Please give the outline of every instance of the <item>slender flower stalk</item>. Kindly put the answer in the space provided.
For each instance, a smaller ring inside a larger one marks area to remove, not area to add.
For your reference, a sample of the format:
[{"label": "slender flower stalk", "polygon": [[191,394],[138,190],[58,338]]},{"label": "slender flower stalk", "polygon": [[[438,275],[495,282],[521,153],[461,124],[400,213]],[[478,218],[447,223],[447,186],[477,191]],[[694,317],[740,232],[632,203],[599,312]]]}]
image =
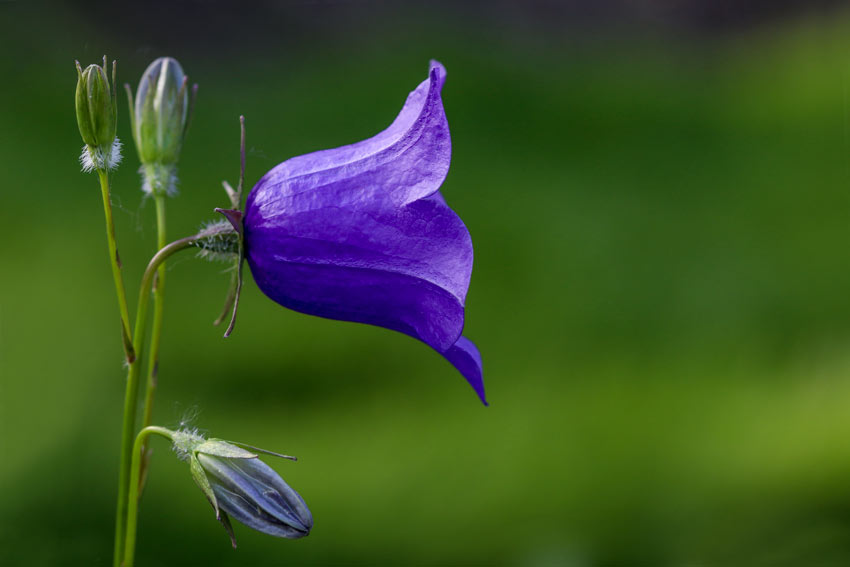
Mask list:
[{"label": "slender flower stalk", "polygon": [[[139,294],[133,338],[133,347],[137,358],[129,364],[125,395],[117,502],[114,565],[119,567],[123,553],[128,496],[130,491],[129,474],[131,464],[133,440],[136,418],[136,409],[138,394],[138,384],[146,327],[149,298],[154,275],[162,263],[173,254],[194,245],[202,235],[198,234],[175,241],[161,248],[151,260],[144,273]],[[133,485],[132,490],[137,493],[138,487]]]},{"label": "slender flower stalk", "polygon": [[[145,394],[141,427],[146,428],[152,424],[153,403],[156,391],[159,365],[159,351],[163,322],[166,270],[164,261],[157,269],[153,282],[154,307]],[[157,249],[161,249],[166,246],[166,200],[164,195],[157,193],[154,197],[156,207],[157,229]],[[141,447],[142,459],[139,490],[143,488],[150,456],[146,442]]]},{"label": "slender flower stalk", "polygon": [[[120,564],[124,567],[132,567],[134,563],[136,534],[137,534],[138,500],[139,490],[130,490],[126,520],[126,535],[124,541],[123,556]],[[132,453],[130,487],[139,486],[140,480],[143,449],[149,435],[154,434],[159,435],[173,441],[173,432],[165,428],[154,426],[147,426],[140,431],[135,440]]]},{"label": "slender flower stalk", "polygon": [[106,230],[110,261],[120,314],[122,331],[122,341],[127,362],[131,364],[135,361],[135,354],[132,344],[130,326],[130,320],[126,295],[118,252],[111,204],[108,171],[101,169],[97,170],[100,183],[106,223]]}]

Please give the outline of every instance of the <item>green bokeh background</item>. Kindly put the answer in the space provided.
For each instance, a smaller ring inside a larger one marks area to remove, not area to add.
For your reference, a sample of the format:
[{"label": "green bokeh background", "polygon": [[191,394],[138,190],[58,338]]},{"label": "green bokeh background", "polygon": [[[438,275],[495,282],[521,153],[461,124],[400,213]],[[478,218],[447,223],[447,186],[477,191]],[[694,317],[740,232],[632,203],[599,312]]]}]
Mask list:
[{"label": "green bokeh background", "polygon": [[[180,196],[169,202],[169,232],[174,238],[190,234],[227,202],[219,182],[238,176],[238,114],[248,117],[248,184],[287,157],[361,140],[390,124],[409,90],[425,78],[429,58],[439,58],[449,70],[443,97],[453,137],[453,163],[442,192],[471,230],[476,256],[464,331],[482,351],[490,408],[481,407],[469,387],[438,354],[410,338],[377,328],[313,318],[279,308],[247,280],[237,330],[227,341],[212,325],[229,282],[221,267],[184,255],[171,262],[155,422],[175,428],[185,421],[211,434],[297,455],[299,463],[271,463],[305,497],[315,515],[315,531],[303,541],[278,540],[235,525],[240,547],[235,552],[185,467],[159,439],[140,515],[138,565],[466,564],[555,565],[850,565],[850,173],[848,155],[849,12],[801,13],[717,33],[646,25],[579,29],[550,22],[478,19],[473,10],[440,3],[390,12],[383,3],[365,3],[382,17],[358,21],[356,3],[298,3],[251,11],[252,21],[299,18],[307,31],[259,39],[236,17],[232,37],[199,30],[221,7],[199,3],[185,34],[144,34],[158,19],[112,19],[108,3],[98,6],[0,2],[1,222],[5,237],[0,245],[0,565],[110,565],[124,375],[97,178],[79,172],[80,140],[73,113],[74,59],[95,63],[104,52],[119,60],[119,82],[135,83],[151,58],[170,53],[201,86],[194,122],[181,159]],[[130,142],[113,180],[117,233],[130,298],[135,298],[143,266],[154,251],[153,205],[140,194],[135,151]],[[119,137],[131,141],[125,101],[121,97]]]}]

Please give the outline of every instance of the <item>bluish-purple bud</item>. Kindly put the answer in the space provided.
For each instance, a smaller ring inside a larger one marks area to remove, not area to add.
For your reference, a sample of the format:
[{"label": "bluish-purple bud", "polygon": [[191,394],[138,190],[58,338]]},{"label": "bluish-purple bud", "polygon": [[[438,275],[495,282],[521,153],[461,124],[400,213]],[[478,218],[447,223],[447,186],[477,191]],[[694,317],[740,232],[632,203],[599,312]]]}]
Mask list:
[{"label": "bluish-purple bud", "polygon": [[209,481],[220,510],[253,529],[274,536],[293,539],[308,535],[313,525],[312,515],[300,495],[289,486],[273,469],[257,458],[236,458],[218,457],[198,452],[197,458]]},{"label": "bluish-purple bud", "polygon": [[292,539],[304,537],[310,533],[313,525],[312,515],[301,496],[286,483],[274,470],[258,458],[257,454],[231,443],[216,439],[205,440],[193,432],[175,432],[174,437],[175,449],[181,457],[189,460],[193,478],[210,502],[235,545],[235,541],[228,517],[232,517],[254,530],[274,536]]}]

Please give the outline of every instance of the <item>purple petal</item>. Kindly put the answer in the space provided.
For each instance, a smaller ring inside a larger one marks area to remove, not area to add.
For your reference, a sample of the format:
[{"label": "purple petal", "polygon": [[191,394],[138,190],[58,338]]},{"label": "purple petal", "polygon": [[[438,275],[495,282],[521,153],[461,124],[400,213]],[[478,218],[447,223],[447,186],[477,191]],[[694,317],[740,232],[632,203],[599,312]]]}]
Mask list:
[{"label": "purple petal", "polygon": [[302,497],[283,480],[277,472],[260,459],[249,459],[231,460],[231,465],[246,477],[251,478],[257,487],[262,489],[262,495],[269,501],[264,504],[271,514],[281,519],[285,518],[291,521],[294,526],[297,521],[309,531],[313,525],[313,517]]},{"label": "purple petal", "polygon": [[221,509],[243,523],[259,531],[282,537],[300,537],[308,534],[313,524],[312,515],[300,495],[285,483],[276,472],[259,459],[234,459],[217,457],[199,452],[198,459],[206,474]]},{"label": "purple petal", "polygon": [[388,128],[374,137],[348,146],[316,152],[287,160],[269,171],[258,183],[247,198],[247,215],[251,214],[252,208],[297,213],[330,206],[340,207],[393,204],[400,205],[428,196],[438,190],[448,172],[451,153],[449,130],[440,95],[446,72],[441,64],[432,62],[429,77],[410,93],[400,114]]},{"label": "purple petal", "polygon": [[223,511],[222,517],[230,516],[252,529],[269,535],[291,539],[301,538],[309,534],[309,530],[303,530],[280,520],[244,497],[245,496],[219,485],[214,485],[213,489],[220,506]]},{"label": "purple petal", "polygon": [[443,355],[464,377],[476,392],[482,402],[485,406],[489,405],[486,399],[484,388],[482,368],[482,362],[480,354],[474,343],[465,337],[461,336]]},{"label": "purple petal", "polygon": [[246,222],[246,257],[257,284],[271,299],[294,310],[323,317],[372,324],[402,332],[419,339],[441,352],[453,345],[462,332],[464,320],[464,303],[472,266],[472,244],[467,230],[455,213],[437,198],[431,197],[400,208],[372,211],[328,207],[307,214],[279,215],[256,227],[249,216]]}]

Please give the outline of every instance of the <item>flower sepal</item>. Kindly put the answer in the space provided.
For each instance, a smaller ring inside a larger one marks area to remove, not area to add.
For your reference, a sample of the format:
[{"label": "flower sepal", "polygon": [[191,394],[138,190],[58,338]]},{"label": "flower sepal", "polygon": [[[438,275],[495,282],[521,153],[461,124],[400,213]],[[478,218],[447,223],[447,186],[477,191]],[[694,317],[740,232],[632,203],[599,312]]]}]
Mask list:
[{"label": "flower sepal", "polygon": [[245,256],[244,247],[244,214],[240,209],[245,173],[245,117],[240,115],[240,174],[237,189],[233,189],[227,181],[222,182],[223,187],[227,193],[231,209],[215,208],[215,212],[222,214],[232,227],[238,239],[238,243],[233,274],[222,312],[214,322],[216,326],[220,325],[230,312],[230,322],[224,334],[225,338],[229,337],[234,329],[243,280],[243,268]]},{"label": "flower sepal", "polygon": [[226,209],[216,208],[215,211],[223,215],[232,226],[237,237],[237,242],[238,250],[235,262],[234,278],[232,278],[230,287],[222,314],[218,317],[214,324],[219,325],[227,315],[229,310],[231,314],[230,322],[224,334],[225,338],[229,337],[234,328],[243,281],[243,268],[245,255],[244,250],[244,240],[243,213],[237,209]]},{"label": "flower sepal", "polygon": [[195,452],[197,454],[201,453],[213,456],[219,457],[241,459],[249,459],[258,458],[258,455],[250,452],[232,443],[218,439],[209,439],[196,447]]}]

